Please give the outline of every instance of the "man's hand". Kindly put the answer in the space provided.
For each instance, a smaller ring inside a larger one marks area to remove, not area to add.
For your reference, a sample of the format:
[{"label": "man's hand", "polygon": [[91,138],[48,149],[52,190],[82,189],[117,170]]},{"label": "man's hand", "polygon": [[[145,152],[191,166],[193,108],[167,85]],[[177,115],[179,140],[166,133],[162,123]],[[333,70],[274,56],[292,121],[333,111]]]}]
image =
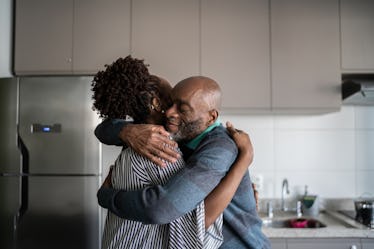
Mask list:
[{"label": "man's hand", "polygon": [[130,147],[134,149],[138,153],[148,158],[153,162],[162,167],[166,166],[165,160],[173,163],[176,162],[180,155],[176,150],[178,144],[174,141],[170,139],[170,135],[163,127],[158,125],[142,124],[138,124],[134,125],[130,125],[124,126],[119,135],[122,140]]}]

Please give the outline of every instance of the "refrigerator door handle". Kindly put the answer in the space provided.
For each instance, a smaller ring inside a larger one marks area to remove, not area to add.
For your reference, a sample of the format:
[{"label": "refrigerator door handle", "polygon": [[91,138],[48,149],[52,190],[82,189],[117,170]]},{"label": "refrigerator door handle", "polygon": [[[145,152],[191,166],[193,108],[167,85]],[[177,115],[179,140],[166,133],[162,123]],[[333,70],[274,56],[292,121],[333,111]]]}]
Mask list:
[{"label": "refrigerator door handle", "polygon": [[21,219],[26,212],[28,208],[28,188],[29,164],[29,152],[21,137],[19,135],[18,137],[18,147],[21,153],[22,158],[21,163],[21,173],[20,178],[21,176],[20,201],[20,206],[18,210],[18,212],[16,216],[16,219],[15,230]]}]

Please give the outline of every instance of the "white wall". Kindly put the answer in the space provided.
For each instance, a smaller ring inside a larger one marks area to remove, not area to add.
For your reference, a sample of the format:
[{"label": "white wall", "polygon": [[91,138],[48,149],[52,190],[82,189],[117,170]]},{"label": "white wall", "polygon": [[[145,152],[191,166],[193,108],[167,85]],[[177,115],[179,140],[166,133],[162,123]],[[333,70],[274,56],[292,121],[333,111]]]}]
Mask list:
[{"label": "white wall", "polygon": [[289,181],[291,193],[295,195],[304,193],[304,186],[308,185],[309,193],[314,193],[325,198],[348,198],[360,196],[365,192],[369,192],[374,196],[374,107],[367,107],[343,106],[340,112],[322,115],[300,115],[294,116],[278,115],[234,116],[226,115],[221,117],[222,121],[231,120],[237,128],[242,129],[249,133],[254,146],[255,156],[254,161],[250,168],[250,173],[255,177],[264,179],[260,193],[262,198],[279,198],[281,194],[281,182],[285,177]]},{"label": "white wall", "polygon": [[4,77],[8,77],[12,76],[11,71],[11,53],[12,49],[11,44],[12,31],[11,26],[12,21],[11,16],[11,12],[12,0],[0,0],[0,78]]}]

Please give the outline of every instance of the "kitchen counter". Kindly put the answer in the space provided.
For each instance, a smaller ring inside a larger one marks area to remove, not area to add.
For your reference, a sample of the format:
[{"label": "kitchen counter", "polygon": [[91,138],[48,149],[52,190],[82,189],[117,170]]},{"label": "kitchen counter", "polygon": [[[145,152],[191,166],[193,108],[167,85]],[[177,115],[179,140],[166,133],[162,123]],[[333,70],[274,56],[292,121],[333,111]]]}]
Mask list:
[{"label": "kitchen counter", "polygon": [[[270,238],[374,238],[374,229],[371,230],[363,225],[342,214],[337,211],[333,211],[323,210],[316,219],[325,225],[327,227],[315,228],[275,228],[267,227],[263,226],[263,232]],[[278,212],[280,211],[274,213],[272,220],[280,220],[285,219],[296,218],[295,212]],[[260,213],[260,215],[265,222],[269,219],[264,213]]]}]

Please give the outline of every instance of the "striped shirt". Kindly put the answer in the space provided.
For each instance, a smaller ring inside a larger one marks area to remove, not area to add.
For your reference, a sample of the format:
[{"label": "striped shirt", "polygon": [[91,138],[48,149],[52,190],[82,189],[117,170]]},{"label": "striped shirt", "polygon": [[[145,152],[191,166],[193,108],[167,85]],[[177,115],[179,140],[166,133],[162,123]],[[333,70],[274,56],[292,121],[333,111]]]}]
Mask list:
[{"label": "striped shirt", "polygon": [[[153,224],[145,224],[135,221],[122,219],[111,212],[108,213],[104,229],[102,244],[102,249],[123,248],[140,248],[144,249],[163,248],[180,249],[187,248],[217,248],[221,245],[223,240],[222,231],[222,215],[205,231],[205,218],[204,201],[201,201],[195,209],[182,216],[170,223],[161,225]],[[178,160],[175,164],[168,163],[167,167],[161,168],[150,161],[134,152],[130,147],[121,152],[116,161],[112,173],[112,184],[114,189],[121,189],[129,191],[141,189],[148,186],[157,185],[165,185],[170,177],[175,174],[185,166],[183,159]]]}]

